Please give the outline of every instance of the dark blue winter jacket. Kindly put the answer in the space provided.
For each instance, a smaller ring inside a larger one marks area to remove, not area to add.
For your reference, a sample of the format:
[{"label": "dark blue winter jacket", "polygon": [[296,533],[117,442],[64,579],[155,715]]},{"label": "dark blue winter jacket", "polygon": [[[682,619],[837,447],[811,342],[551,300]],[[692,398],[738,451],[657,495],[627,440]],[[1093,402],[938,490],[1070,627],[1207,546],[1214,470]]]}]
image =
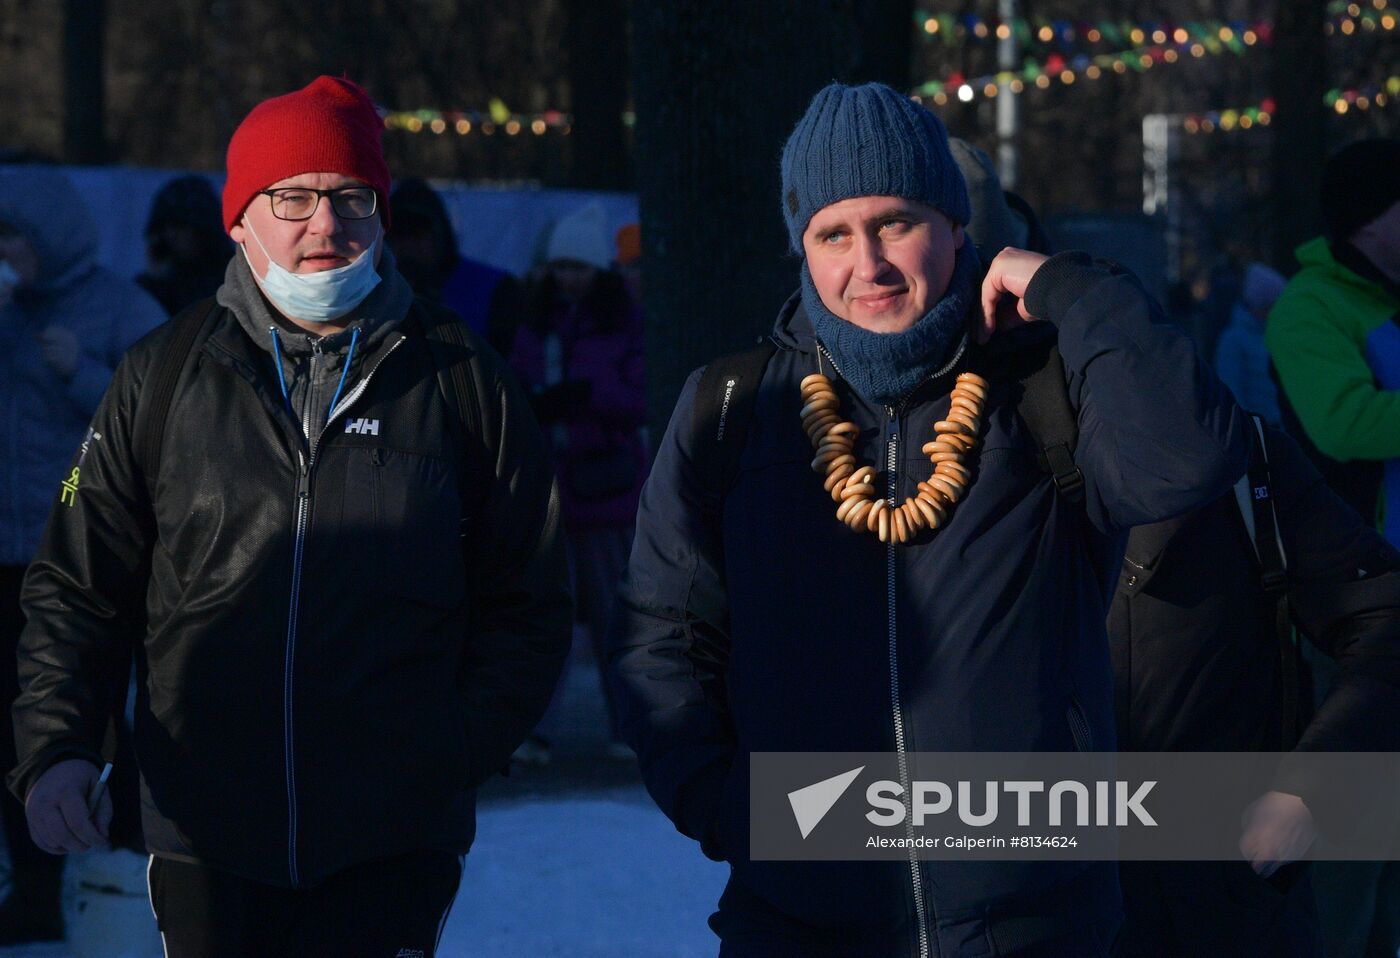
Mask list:
[{"label": "dark blue winter jacket", "polygon": [[[645,490],[611,653],[628,729],[651,794],[681,832],[700,841],[706,855],[732,863],[731,884],[720,909],[752,909],[756,923],[810,931],[864,955],[988,956],[1008,951],[1026,928],[1116,924],[1120,906],[1113,863],[985,862],[866,863],[749,861],[749,753],[759,751],[1059,751],[1114,748],[1112,681],[1104,625],[1107,600],[1102,562],[1123,529],[1185,512],[1227,490],[1246,465],[1248,423],[1182,332],[1169,325],[1135,278],[1075,254],[1060,254],[1039,269],[1025,297],[1030,311],[1056,325],[1079,435],[1074,458],[1084,474],[1085,503],[1066,500],[1041,468],[1009,384],[994,382],[986,403],[970,489],[941,530],[900,547],[847,531],[810,466],[813,451],[799,424],[799,381],[817,368],[816,341],[797,296],[784,305],[775,330],[776,352],[761,383],[738,478],[725,496],[718,521],[704,507],[691,426],[698,372],[685,385]],[[899,462],[896,501],[911,496],[933,468],[921,449],[947,411],[953,379],[976,351],[971,347],[895,409],[873,407],[838,382],[843,411],[862,428],[856,452],[863,462]]]}]

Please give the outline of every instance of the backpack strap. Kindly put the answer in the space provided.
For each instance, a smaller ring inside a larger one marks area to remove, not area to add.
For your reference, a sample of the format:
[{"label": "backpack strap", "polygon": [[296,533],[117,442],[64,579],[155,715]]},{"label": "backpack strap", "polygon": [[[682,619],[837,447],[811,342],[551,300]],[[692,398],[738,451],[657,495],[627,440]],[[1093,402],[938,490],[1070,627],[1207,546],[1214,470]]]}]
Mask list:
[{"label": "backpack strap", "polygon": [[459,482],[459,491],[463,505],[463,532],[469,520],[473,500],[466,491],[474,485],[470,479],[486,468],[484,454],[481,448],[481,414],[475,378],[471,370],[469,360],[480,348],[471,342],[463,322],[453,314],[432,310],[415,298],[413,309],[432,355],[439,389],[454,414],[449,417],[452,430],[464,457]]},{"label": "backpack strap", "polygon": [[727,492],[737,477],[740,457],[746,442],[756,403],[759,385],[769,362],[778,347],[769,339],[763,337],[758,345],[748,350],[720,357],[706,366],[699,379],[692,417],[694,459],[707,511],[718,513]]},{"label": "backpack strap", "polygon": [[1078,436],[1077,417],[1069,398],[1063,361],[1058,349],[1057,335],[1049,323],[1036,323],[999,333],[975,364],[985,367],[988,377],[1018,384],[1016,407],[1037,448],[1037,462],[1053,479],[1058,492],[1070,502],[1078,503],[1084,500],[1084,477],[1073,456]]},{"label": "backpack strap", "polygon": [[1022,390],[1017,409],[1039,447],[1038,461],[1052,476],[1057,489],[1068,501],[1078,503],[1084,500],[1084,476],[1072,457],[1078,438],[1077,418],[1069,400],[1063,363],[1056,341],[1051,339],[1046,350],[1044,362],[1021,380]]},{"label": "backpack strap", "polygon": [[161,351],[152,374],[142,386],[133,427],[133,448],[138,471],[144,478],[148,490],[153,489],[159,473],[165,429],[176,387],[198,341],[204,338],[208,321],[216,312],[216,300],[212,297],[189,306],[171,320],[172,330]]},{"label": "backpack strap", "polygon": [[435,364],[440,389],[457,414],[457,425],[469,430],[479,429],[480,415],[474,382],[467,359],[473,351],[462,323],[451,319],[441,319],[435,322],[421,305],[415,303],[431,347],[446,361]]},{"label": "backpack strap", "polygon": [[1295,639],[1288,603],[1289,576],[1287,558],[1281,536],[1271,475],[1264,422],[1257,414],[1249,414],[1254,430],[1248,470],[1234,486],[1235,498],[1259,566],[1262,590],[1271,604],[1280,669],[1280,747],[1287,751],[1296,745],[1301,729],[1300,699],[1302,672],[1299,647]]},{"label": "backpack strap", "polygon": [[1261,418],[1255,414],[1250,414],[1254,430],[1248,470],[1234,485],[1235,497],[1252,546],[1261,569],[1261,579],[1265,593],[1274,596],[1286,591],[1288,585],[1287,560],[1280,533],[1272,487],[1265,430]]}]

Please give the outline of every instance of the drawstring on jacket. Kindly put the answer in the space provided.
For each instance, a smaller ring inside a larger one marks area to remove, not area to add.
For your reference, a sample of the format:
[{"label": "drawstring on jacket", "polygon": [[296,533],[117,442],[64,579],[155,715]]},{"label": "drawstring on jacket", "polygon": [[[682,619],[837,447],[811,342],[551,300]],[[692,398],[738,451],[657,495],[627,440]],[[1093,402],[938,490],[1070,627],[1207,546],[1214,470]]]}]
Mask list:
[{"label": "drawstring on jacket", "polygon": [[[286,407],[294,421],[297,417],[291,403],[284,373],[280,349],[280,336],[275,326],[270,326],[269,331],[271,336],[273,353],[281,391]],[[328,410],[326,423],[329,424],[341,396],[356,347],[360,329],[357,327],[352,330],[352,335],[339,381]]]},{"label": "drawstring on jacket", "polygon": [[352,329],[352,335],[343,367],[341,376],[327,412],[327,424],[329,424],[338,404],[353,357],[359,332],[359,328]]},{"label": "drawstring on jacket", "polygon": [[293,421],[298,420],[291,403],[284,374],[280,350],[280,337],[275,326],[269,326],[273,350],[274,361],[285,406]]}]

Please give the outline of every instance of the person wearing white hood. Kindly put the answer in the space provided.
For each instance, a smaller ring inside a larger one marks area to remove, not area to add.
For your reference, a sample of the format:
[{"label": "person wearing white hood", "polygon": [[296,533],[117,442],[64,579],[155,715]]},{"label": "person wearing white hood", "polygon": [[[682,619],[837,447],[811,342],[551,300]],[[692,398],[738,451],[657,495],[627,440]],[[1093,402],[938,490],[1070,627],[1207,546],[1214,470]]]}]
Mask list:
[{"label": "person wearing white hood", "polygon": [[[58,169],[35,165],[0,170],[0,356],[0,420],[4,453],[0,458],[0,764],[7,770],[16,764],[10,706],[18,694],[15,652],[24,621],[18,597],[24,572],[34,554],[50,508],[54,484],[67,477],[69,461],[125,349],[166,319],[162,307],[135,284],[97,263],[98,230],[76,186]],[[21,804],[6,793],[0,803],[12,868],[9,894],[0,904],[0,945],[63,937],[58,898],[62,861],[39,850],[29,837]]]}]

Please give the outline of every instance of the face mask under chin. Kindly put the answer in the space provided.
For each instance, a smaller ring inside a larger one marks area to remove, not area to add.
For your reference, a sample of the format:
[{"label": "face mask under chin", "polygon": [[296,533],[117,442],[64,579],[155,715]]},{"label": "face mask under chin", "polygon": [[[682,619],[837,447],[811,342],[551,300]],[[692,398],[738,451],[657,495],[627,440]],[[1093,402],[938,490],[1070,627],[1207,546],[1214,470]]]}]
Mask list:
[{"label": "face mask under chin", "polygon": [[289,318],[311,322],[328,322],[343,317],[357,307],[381,281],[375,266],[375,251],[382,238],[382,228],[371,244],[355,260],[343,267],[311,273],[294,273],[275,262],[246,217],[243,224],[267,259],[266,275],[258,277],[247,254],[246,244],[240,244],[240,248],[261,290],[277,309]]}]

